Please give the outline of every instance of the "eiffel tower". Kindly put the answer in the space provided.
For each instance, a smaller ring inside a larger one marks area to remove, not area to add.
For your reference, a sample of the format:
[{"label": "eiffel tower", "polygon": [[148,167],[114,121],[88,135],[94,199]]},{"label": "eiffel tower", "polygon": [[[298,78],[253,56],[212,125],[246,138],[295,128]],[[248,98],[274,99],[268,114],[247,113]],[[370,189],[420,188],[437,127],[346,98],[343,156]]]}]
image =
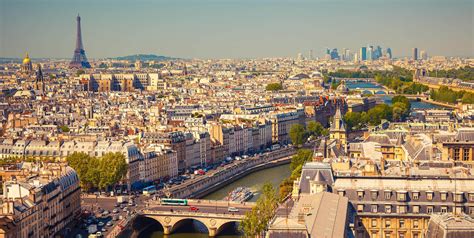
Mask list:
[{"label": "eiffel tower", "polygon": [[77,30],[76,47],[74,51],[73,57],[71,62],[70,63],[70,68],[89,68],[91,67],[89,63],[86,58],[85,51],[83,48],[80,21],[81,19],[79,15],[77,17]]}]

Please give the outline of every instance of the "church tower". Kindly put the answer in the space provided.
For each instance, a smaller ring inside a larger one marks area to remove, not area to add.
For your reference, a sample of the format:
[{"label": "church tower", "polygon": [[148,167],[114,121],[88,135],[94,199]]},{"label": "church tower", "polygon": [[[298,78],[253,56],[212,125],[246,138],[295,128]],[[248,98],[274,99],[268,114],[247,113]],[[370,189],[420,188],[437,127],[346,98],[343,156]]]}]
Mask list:
[{"label": "church tower", "polygon": [[330,131],[330,139],[332,140],[336,140],[342,145],[345,147],[347,143],[347,133],[346,128],[342,115],[340,108],[341,107],[337,107],[335,115],[331,124]]},{"label": "church tower", "polygon": [[38,63],[37,68],[38,68],[36,73],[35,86],[35,90],[41,91],[41,95],[44,95],[45,93],[45,84],[43,75],[41,67],[40,63],[39,65]]}]

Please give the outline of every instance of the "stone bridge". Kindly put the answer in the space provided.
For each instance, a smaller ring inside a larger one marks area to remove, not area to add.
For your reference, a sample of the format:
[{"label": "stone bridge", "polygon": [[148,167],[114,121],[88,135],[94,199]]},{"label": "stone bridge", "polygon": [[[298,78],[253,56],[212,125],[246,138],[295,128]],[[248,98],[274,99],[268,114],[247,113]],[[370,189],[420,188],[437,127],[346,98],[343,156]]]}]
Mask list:
[{"label": "stone bridge", "polygon": [[245,214],[233,214],[229,213],[227,214],[217,213],[182,211],[163,211],[143,210],[141,214],[142,216],[147,217],[153,219],[158,222],[163,226],[164,235],[169,235],[176,231],[177,228],[179,228],[179,223],[186,220],[195,220],[200,222],[205,225],[209,233],[209,237],[213,237],[219,234],[227,224],[232,223],[237,223],[243,220]]},{"label": "stone bridge", "polygon": [[357,91],[366,94],[375,94],[373,95],[380,94],[384,95],[389,94],[394,94],[395,92],[394,90],[383,88],[358,88],[354,89],[349,89],[352,91]]}]

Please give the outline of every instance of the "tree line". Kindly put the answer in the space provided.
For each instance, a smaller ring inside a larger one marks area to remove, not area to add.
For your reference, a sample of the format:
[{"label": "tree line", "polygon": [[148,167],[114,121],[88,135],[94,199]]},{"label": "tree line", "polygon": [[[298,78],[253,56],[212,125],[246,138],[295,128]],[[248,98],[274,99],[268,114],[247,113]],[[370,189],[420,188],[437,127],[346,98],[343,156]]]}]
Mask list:
[{"label": "tree line", "polygon": [[77,172],[80,182],[81,188],[87,191],[94,189],[104,190],[118,183],[126,175],[128,167],[124,155],[120,153],[108,153],[101,157],[92,157],[85,153],[79,153],[75,152],[67,157],[66,160],[71,167]]},{"label": "tree line", "polygon": [[447,78],[451,78],[460,79],[464,81],[473,81],[474,79],[474,67],[467,66],[462,68],[456,69],[444,70],[430,71],[428,72],[428,76],[432,77]]},{"label": "tree line", "polygon": [[310,121],[306,126],[299,124],[295,124],[291,126],[289,134],[290,138],[292,142],[295,146],[299,146],[305,143],[308,138],[313,137],[317,137],[323,135],[328,135],[329,131],[322,126],[321,123],[314,121]]},{"label": "tree line", "polygon": [[371,109],[367,112],[347,112],[344,116],[344,120],[346,124],[349,131],[353,131],[360,130],[364,128],[368,125],[374,126],[380,124],[382,120],[393,121],[404,121],[408,117],[410,112],[411,106],[409,99],[404,96],[396,96],[392,98],[392,107],[386,104],[382,104],[378,105]]},{"label": "tree line", "polygon": [[256,202],[256,205],[249,211],[245,215],[245,216],[240,225],[240,229],[245,233],[245,237],[255,237],[265,231],[276,210],[278,206],[278,200],[276,191],[272,184],[267,182],[263,186],[261,195]]},{"label": "tree line", "polygon": [[462,102],[463,103],[469,104],[473,104],[474,102],[474,94],[469,92],[464,91],[455,91],[446,86],[442,86],[437,90],[431,90],[431,91],[430,95],[433,100],[442,102],[451,103],[457,103],[458,100]]}]

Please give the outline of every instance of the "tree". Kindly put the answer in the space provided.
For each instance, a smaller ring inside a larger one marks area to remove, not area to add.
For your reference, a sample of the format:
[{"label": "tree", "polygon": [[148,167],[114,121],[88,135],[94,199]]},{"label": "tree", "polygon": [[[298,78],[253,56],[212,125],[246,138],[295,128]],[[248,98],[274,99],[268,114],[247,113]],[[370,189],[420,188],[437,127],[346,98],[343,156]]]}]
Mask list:
[{"label": "tree", "polygon": [[324,128],[321,124],[321,123],[314,121],[310,121],[307,125],[307,132],[309,135],[316,136],[320,136]]},{"label": "tree", "polygon": [[98,185],[99,189],[104,189],[119,182],[126,174],[127,170],[127,165],[124,154],[118,153],[108,153],[103,156],[100,160],[99,166],[99,170],[101,174]]},{"label": "tree", "polygon": [[296,169],[297,167],[301,165],[301,166],[306,162],[311,160],[313,155],[313,151],[309,149],[300,149],[296,152],[298,153],[292,157],[290,165],[290,168],[292,171]]},{"label": "tree", "polygon": [[269,83],[268,85],[267,83],[266,90],[269,91],[279,91],[283,89],[283,87],[281,83]]},{"label": "tree", "polygon": [[71,167],[77,172],[80,182],[82,189],[83,187],[86,191],[93,187],[91,178],[88,176],[91,176],[91,172],[89,172],[90,164],[92,160],[93,162],[93,158],[86,154],[81,152],[80,153],[76,152],[67,157],[66,160]]},{"label": "tree", "polygon": [[346,123],[348,130],[352,131],[354,130],[358,130],[363,127],[364,122],[361,113],[355,112],[347,112],[344,116],[344,122]]},{"label": "tree", "polygon": [[368,123],[371,125],[376,125],[380,124],[382,119],[389,120],[391,121],[392,119],[392,108],[389,106],[385,104],[380,104],[373,108],[368,111],[367,115],[368,119]]},{"label": "tree", "polygon": [[99,158],[90,156],[84,153],[74,153],[66,158],[68,163],[77,173],[79,177],[81,186],[84,190],[89,190],[93,188],[97,188],[103,190],[108,188],[108,187],[117,183],[125,176],[128,168],[124,155],[120,153],[109,153]]},{"label": "tree", "polygon": [[262,190],[262,195],[260,196],[252,210],[246,213],[244,218],[241,223],[240,228],[244,233],[246,237],[254,237],[262,233],[266,229],[269,222],[274,215],[274,213],[278,205],[278,200],[275,188],[269,183],[264,183]]},{"label": "tree", "polygon": [[76,76],[80,76],[80,75],[85,73],[85,71],[81,69],[80,69],[76,71]]},{"label": "tree", "polygon": [[69,127],[67,125],[63,125],[61,126],[60,127],[61,131],[66,133],[70,131]]},{"label": "tree", "polygon": [[297,124],[295,124],[291,126],[289,135],[290,135],[291,140],[294,145],[298,146],[303,144],[307,138],[307,134],[305,129],[303,125]]}]

